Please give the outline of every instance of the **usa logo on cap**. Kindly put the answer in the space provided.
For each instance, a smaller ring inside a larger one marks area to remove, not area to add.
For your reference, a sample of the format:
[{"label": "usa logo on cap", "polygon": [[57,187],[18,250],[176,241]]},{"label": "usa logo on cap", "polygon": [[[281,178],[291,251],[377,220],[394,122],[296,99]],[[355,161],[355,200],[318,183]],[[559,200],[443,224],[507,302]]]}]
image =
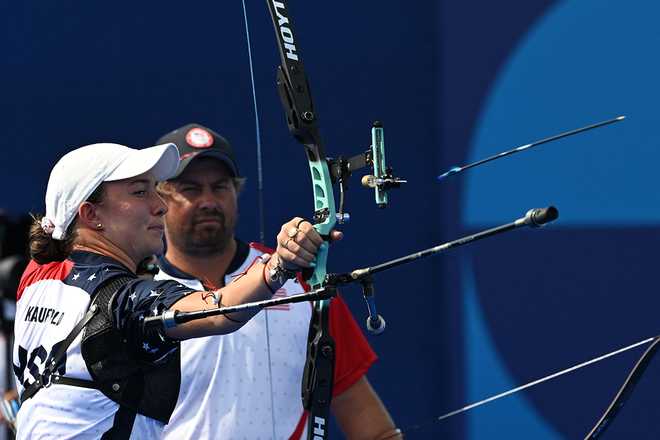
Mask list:
[{"label": "usa logo on cap", "polygon": [[197,148],[207,148],[213,145],[214,139],[212,135],[207,130],[200,128],[194,128],[187,132],[185,139],[187,143],[192,147]]}]

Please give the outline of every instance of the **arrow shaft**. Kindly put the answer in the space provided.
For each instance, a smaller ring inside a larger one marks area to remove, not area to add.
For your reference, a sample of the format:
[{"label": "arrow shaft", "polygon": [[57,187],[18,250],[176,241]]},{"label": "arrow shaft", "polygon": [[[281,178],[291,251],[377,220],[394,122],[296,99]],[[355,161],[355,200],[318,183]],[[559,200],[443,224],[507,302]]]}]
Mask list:
[{"label": "arrow shaft", "polygon": [[461,167],[454,167],[437,178],[442,179],[449,176],[492,161],[504,157],[527,150],[534,147],[551,142],[597,128],[621,121],[626,118],[624,116],[618,116],[618,117],[610,119],[555,135],[527,144],[508,150],[475,162]]},{"label": "arrow shaft", "polygon": [[555,378],[561,376],[622,353],[635,348],[649,343],[656,338],[651,337],[619,349],[557,372],[548,375],[515,388],[492,396],[437,417],[438,421],[446,419],[453,416],[467,411],[485,404],[513,394],[540,384]]}]

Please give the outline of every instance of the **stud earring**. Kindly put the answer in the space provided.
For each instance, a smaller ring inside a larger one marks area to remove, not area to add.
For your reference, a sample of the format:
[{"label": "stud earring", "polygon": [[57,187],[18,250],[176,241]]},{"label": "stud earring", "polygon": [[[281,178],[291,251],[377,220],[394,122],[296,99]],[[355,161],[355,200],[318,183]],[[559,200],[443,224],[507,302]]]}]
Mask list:
[{"label": "stud earring", "polygon": [[100,223],[99,222],[96,226],[97,229],[102,229],[102,224]]}]

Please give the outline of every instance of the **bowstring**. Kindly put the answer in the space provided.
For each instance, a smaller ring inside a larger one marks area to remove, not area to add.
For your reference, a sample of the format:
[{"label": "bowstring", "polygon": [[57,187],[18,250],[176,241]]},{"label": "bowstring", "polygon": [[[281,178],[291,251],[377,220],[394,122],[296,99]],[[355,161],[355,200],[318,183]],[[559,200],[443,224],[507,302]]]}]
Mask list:
[{"label": "bowstring", "polygon": [[[263,170],[261,140],[259,115],[251,47],[251,42],[248,21],[247,10],[245,0],[241,0],[242,4],[245,28],[247,50],[249,63],[253,102],[255,121],[256,143],[257,151],[257,181],[258,203],[259,227],[259,235],[260,243],[265,244],[265,216],[263,192],[264,192],[263,181]],[[264,308],[263,312],[265,320],[267,349],[268,379],[270,390],[270,398],[272,431],[273,439],[277,439],[276,432],[276,425],[272,368],[270,342],[269,317],[268,310]]]}]

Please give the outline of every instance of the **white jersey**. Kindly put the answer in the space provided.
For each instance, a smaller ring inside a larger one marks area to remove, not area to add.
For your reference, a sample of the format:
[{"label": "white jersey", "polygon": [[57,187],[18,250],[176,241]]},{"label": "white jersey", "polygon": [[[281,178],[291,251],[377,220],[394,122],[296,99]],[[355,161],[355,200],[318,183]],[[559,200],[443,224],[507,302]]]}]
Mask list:
[{"label": "white jersey", "polygon": [[[19,395],[44,372],[44,366],[88,310],[92,293],[106,281],[121,275],[135,277],[122,266],[110,258],[86,252],[75,252],[68,260],[42,265],[31,262],[24,274],[18,292],[15,322],[14,371]],[[133,427],[119,426],[125,419],[119,405],[95,389],[59,384],[54,384],[40,390],[22,404],[17,416],[17,439],[88,439],[113,438],[109,433],[120,431],[130,433],[130,439],[160,439],[164,423],[138,414],[130,418]],[[130,300],[127,289],[135,296],[126,310],[115,312],[118,319],[130,319],[143,308],[148,311],[155,307],[163,309],[191,291],[173,283],[164,284],[151,281],[133,279],[116,296]],[[67,349],[65,358],[57,370],[58,375],[85,380],[92,380],[81,353],[82,332]],[[144,356],[162,356],[172,346],[150,346]],[[158,298],[149,296],[157,289],[164,292]]]},{"label": "white jersey", "polygon": [[[308,329],[312,311],[310,302],[275,306],[261,311],[240,329],[230,334],[188,340],[181,342],[181,387],[177,405],[163,436],[169,440],[192,439],[272,439],[305,438],[306,418],[301,399],[301,383],[306,357]],[[350,353],[337,355],[343,359],[337,363],[335,375],[335,392],[342,392],[360,378],[376,358],[341,299],[330,309],[337,319],[348,323],[345,331],[333,332],[338,347],[354,344]],[[245,271],[264,250],[253,243],[249,249],[245,243],[239,242],[239,249],[225,278],[225,285],[231,283],[235,276]],[[161,271],[156,275],[156,279],[173,279],[194,289],[202,289],[202,283],[172,266],[165,259],[160,260]],[[287,296],[304,292],[303,286],[296,280],[290,280],[276,292],[276,296]]]}]

